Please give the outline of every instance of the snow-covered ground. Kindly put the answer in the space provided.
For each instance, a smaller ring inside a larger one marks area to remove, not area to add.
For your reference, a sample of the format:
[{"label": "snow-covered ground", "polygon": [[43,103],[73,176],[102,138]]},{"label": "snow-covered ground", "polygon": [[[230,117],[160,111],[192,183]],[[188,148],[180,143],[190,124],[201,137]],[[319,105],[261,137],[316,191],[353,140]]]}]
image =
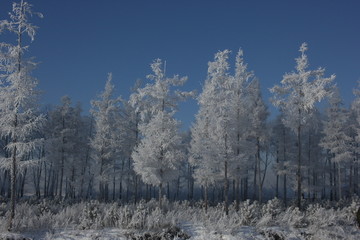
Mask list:
[{"label": "snow-covered ground", "polygon": [[352,202],[344,203],[338,203],[326,202],[321,204],[317,203],[307,204],[305,209],[301,211],[293,206],[283,207],[281,201],[274,199],[265,204],[247,201],[242,202],[237,212],[232,204],[228,217],[224,215],[223,208],[221,204],[209,208],[206,213],[199,203],[192,205],[187,202],[164,202],[163,209],[159,209],[156,201],[141,202],[136,205],[132,204],[124,205],[120,203],[101,203],[96,201],[75,203],[62,203],[47,201],[32,203],[26,202],[18,205],[14,223],[17,234],[5,233],[4,228],[7,221],[6,205],[1,205],[2,210],[0,216],[0,240],[48,239],[71,240],[101,239],[105,240],[116,239],[163,239],[217,240],[232,240],[239,239],[250,240],[254,239],[297,240],[329,240],[333,239],[356,240],[360,239],[360,230],[356,221],[356,213],[360,206],[360,200],[355,198]]},{"label": "snow-covered ground", "polygon": [[[230,234],[226,234],[214,231],[210,231],[206,228],[200,225],[196,225],[188,223],[185,223],[181,225],[183,231],[188,235],[190,240],[268,240],[272,239],[285,240],[329,239],[360,240],[360,231],[357,229],[353,229],[348,232],[338,228],[324,230],[320,230],[314,235],[310,235],[308,229],[287,229],[280,227],[269,227],[260,229],[250,226],[245,226],[241,227],[234,233]],[[144,233],[137,233],[132,230],[128,230],[112,228],[106,228],[108,229],[96,230],[59,230],[47,232],[46,231],[32,232],[26,232],[21,234],[9,233],[0,233],[0,239],[17,240],[31,239],[36,240],[117,240],[135,239],[147,239],[139,236],[145,236]],[[179,240],[187,238],[176,237],[168,239],[175,239]]]},{"label": "snow-covered ground", "polygon": [[[180,225],[182,230],[189,237],[160,238],[163,239],[174,239],[179,240],[183,239],[198,240],[268,240],[272,239],[281,240],[308,240],[312,239],[316,240],[325,239],[329,240],[333,239],[356,240],[360,239],[360,230],[355,228],[346,230],[339,227],[324,229],[320,229],[317,233],[313,234],[309,229],[288,229],[281,227],[267,227],[259,229],[251,226],[245,226],[239,227],[236,232],[230,234],[214,231],[210,231],[205,227],[198,224],[184,223]],[[0,239],[15,240],[33,239],[34,240],[116,240],[139,239],[154,239],[152,238],[145,238],[146,234],[145,232],[136,232],[133,230],[128,230],[113,228],[105,228],[107,229],[95,230],[77,230],[73,229],[63,230],[31,232],[25,232],[21,234],[9,233],[0,233]],[[152,233],[152,236],[161,236],[161,232]]]},{"label": "snow-covered ground", "polygon": [[[100,240],[124,240],[131,239],[131,235],[132,231],[128,231],[119,229],[105,229],[101,230],[63,230],[51,232],[31,232],[20,234],[16,234],[4,233],[0,234],[0,239],[8,239],[21,240],[25,239],[48,240],[93,240],[95,239]],[[184,230],[190,237],[189,240],[217,240],[221,239],[226,240],[233,240],[242,239],[246,240],[259,239],[268,239],[256,231],[256,229],[252,227],[245,227],[240,228],[238,233],[234,235],[228,234],[223,234],[213,231],[209,232],[203,227],[197,225],[183,224]],[[181,238],[174,238],[179,240],[183,238]]]}]

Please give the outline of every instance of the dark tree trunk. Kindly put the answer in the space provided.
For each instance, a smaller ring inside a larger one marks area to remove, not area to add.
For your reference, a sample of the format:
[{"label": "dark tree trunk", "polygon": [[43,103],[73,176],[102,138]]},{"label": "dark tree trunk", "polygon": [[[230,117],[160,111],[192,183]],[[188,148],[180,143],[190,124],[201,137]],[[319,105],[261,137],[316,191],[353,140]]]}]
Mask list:
[{"label": "dark tree trunk", "polygon": [[[297,205],[300,210],[301,208],[302,188],[301,168],[301,154],[302,150],[301,145],[301,126],[300,123],[297,130],[298,140],[298,151],[297,168],[297,174],[296,172],[297,178]],[[299,110],[299,116],[300,114],[300,108]]]}]

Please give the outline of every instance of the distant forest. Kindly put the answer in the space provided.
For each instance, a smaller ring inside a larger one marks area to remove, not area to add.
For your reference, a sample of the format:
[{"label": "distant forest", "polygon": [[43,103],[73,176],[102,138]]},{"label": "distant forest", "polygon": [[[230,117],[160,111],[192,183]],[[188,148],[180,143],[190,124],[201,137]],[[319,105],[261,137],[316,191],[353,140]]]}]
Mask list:
[{"label": "distant forest", "polygon": [[[151,65],[152,73],[148,74],[146,84],[136,83],[129,98],[125,99],[115,96],[110,73],[102,93],[91,102],[91,116],[83,115],[80,105],[74,105],[68,96],[62,97],[60,105],[40,111],[38,99],[37,81],[30,73],[37,65],[28,57],[30,48],[22,40],[28,37],[33,41],[36,29],[28,19],[33,14],[29,3],[22,1],[13,5],[13,11],[8,20],[0,21],[0,32],[11,31],[14,37],[13,43],[0,42],[0,194],[7,202],[10,198],[13,219],[15,213],[16,199],[23,198],[96,199],[100,201],[116,201],[136,203],[141,199],[157,198],[160,207],[164,196],[171,201],[175,200],[204,201],[205,210],[209,203],[223,202],[224,210],[228,214],[230,202],[235,202],[238,208],[239,202],[249,199],[262,202],[266,199],[279,198],[286,204],[291,200],[296,200],[297,206],[301,207],[302,199],[317,200],[321,199],[338,200],[349,198],[359,193],[360,93],[360,89],[354,90],[355,99],[349,108],[345,107],[334,81],[335,75],[328,75],[323,68],[311,69],[308,60],[306,43],[301,44],[294,71],[284,74],[283,79],[271,89],[272,94],[271,103],[278,108],[280,113],[275,119],[268,120],[269,112],[260,91],[260,83],[252,71],[248,70],[241,49],[236,56],[234,72],[230,72],[229,50],[219,51],[208,65],[208,72],[201,93],[179,91],[188,78],[176,75],[170,77],[166,76],[162,60],[156,58]],[[189,132],[180,132],[179,123],[174,117],[178,103],[194,97],[198,102],[199,110]],[[327,100],[326,110],[319,111],[316,104]],[[264,186],[276,186],[266,192]],[[266,178],[270,171],[275,178]]]}]

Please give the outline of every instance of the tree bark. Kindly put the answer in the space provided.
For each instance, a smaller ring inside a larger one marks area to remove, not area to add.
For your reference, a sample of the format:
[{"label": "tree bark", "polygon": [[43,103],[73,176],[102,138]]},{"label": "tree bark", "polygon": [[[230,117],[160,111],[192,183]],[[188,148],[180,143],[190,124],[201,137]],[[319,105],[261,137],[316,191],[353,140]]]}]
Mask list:
[{"label": "tree bark", "polygon": [[[301,175],[301,150],[302,152],[301,143],[301,126],[300,123],[297,130],[298,140],[298,153],[297,170],[297,205],[299,209],[301,209],[301,205],[302,189],[301,180],[302,182]],[[300,113],[300,108],[299,111],[299,116],[301,112]]]},{"label": "tree bark", "polygon": [[342,186],[341,171],[341,167],[340,163],[337,164],[338,170],[338,200],[341,200],[342,198]]},{"label": "tree bark", "polygon": [[208,207],[208,188],[207,184],[205,184],[204,189],[204,195],[205,209],[205,213],[207,213]]},{"label": "tree bark", "polygon": [[227,215],[229,214],[228,203],[228,192],[229,188],[228,177],[228,163],[226,160],[224,164],[225,170],[225,174],[224,178],[225,176],[224,182],[225,180],[224,187],[224,206],[225,214]]},{"label": "tree bark", "polygon": [[163,183],[161,182],[160,181],[158,195],[159,208],[162,209],[162,187]]},{"label": "tree bark", "polygon": [[256,159],[257,165],[258,181],[258,198],[260,204],[262,201],[262,185],[261,176],[260,159],[260,141],[258,137],[257,138],[257,150]]},{"label": "tree bark", "polygon": [[10,216],[8,224],[8,231],[10,231],[10,233],[13,229],[13,221],[15,217],[16,198],[16,186],[17,168],[17,158],[16,160],[17,149],[15,145],[12,155],[11,176],[11,199]]}]

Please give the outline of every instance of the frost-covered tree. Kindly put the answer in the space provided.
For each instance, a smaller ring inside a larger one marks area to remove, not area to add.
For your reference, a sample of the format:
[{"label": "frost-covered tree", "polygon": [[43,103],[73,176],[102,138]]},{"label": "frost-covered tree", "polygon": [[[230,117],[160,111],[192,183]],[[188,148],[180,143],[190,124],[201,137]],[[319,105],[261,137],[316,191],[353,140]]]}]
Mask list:
[{"label": "frost-covered tree", "polygon": [[[56,188],[58,191],[56,195],[62,199],[64,186],[71,178],[74,183],[75,164],[81,159],[74,153],[78,150],[77,145],[79,141],[77,133],[80,129],[81,120],[80,115],[81,109],[72,107],[71,104],[71,100],[67,95],[61,98],[61,106],[59,106],[49,113],[49,119],[47,129],[47,164],[51,164],[51,169],[56,171],[53,173],[58,173],[58,185]],[[70,173],[72,170],[73,174]]]},{"label": "frost-covered tree", "polygon": [[271,92],[275,95],[271,103],[280,108],[284,115],[283,121],[286,126],[296,133],[297,137],[297,144],[298,148],[296,178],[297,176],[297,201],[298,207],[301,207],[302,185],[302,174],[301,170],[302,162],[302,135],[303,127],[307,124],[315,106],[315,103],[320,101],[329,94],[329,89],[328,87],[335,78],[335,74],[327,78],[324,77],[325,69],[319,68],[316,70],[308,70],[308,58],[305,52],[307,51],[307,44],[303,43],[300,48],[301,56],[296,59],[296,72],[286,73],[281,81],[281,86],[277,85],[271,88]]},{"label": "frost-covered tree", "polygon": [[225,212],[228,213],[228,192],[229,186],[228,180],[229,174],[228,167],[230,159],[232,156],[232,151],[229,132],[231,131],[230,124],[230,113],[229,109],[231,102],[230,94],[231,84],[230,79],[231,77],[228,72],[229,68],[228,60],[230,51],[224,50],[215,54],[214,62],[208,62],[208,74],[203,91],[198,100],[200,107],[192,133],[193,140],[191,149],[192,158],[191,162],[195,168],[195,178],[205,186],[205,199],[206,197],[206,191],[209,184],[221,179],[223,175],[224,187],[224,194]]},{"label": "frost-covered tree", "polygon": [[24,160],[29,160],[29,155],[38,146],[40,139],[34,138],[35,134],[40,130],[44,120],[42,115],[37,114],[37,80],[30,76],[30,72],[37,64],[24,58],[24,54],[28,47],[24,43],[24,35],[28,35],[32,42],[34,39],[36,27],[29,22],[29,16],[33,15],[30,4],[23,0],[19,3],[14,3],[12,11],[10,14],[10,21],[6,20],[0,21],[0,32],[7,30],[16,35],[16,44],[0,43],[0,131],[2,138],[9,139],[5,148],[8,153],[6,157],[1,160],[1,167],[11,168],[11,206],[9,220],[8,230],[11,231],[13,227],[13,220],[15,215],[16,193],[16,181],[18,173],[22,168],[25,163]]},{"label": "frost-covered tree", "polygon": [[295,143],[294,135],[289,128],[285,127],[282,121],[282,115],[279,115],[276,119],[273,127],[272,136],[275,140],[276,152],[276,162],[274,166],[274,169],[277,175],[276,192],[277,194],[279,190],[279,178],[282,178],[282,184],[283,200],[285,205],[287,205],[288,189],[289,183],[288,179],[290,178],[293,168],[291,163],[296,156],[294,156],[296,151],[294,141]]},{"label": "frost-covered tree", "polygon": [[360,145],[360,81],[358,84],[358,88],[357,88],[353,90],[353,94],[355,95],[355,99],[353,101],[351,105],[351,112],[350,119],[351,127],[352,131],[350,135],[353,139],[353,144],[352,144],[354,156],[353,167],[353,192],[358,194],[359,186],[359,167]]},{"label": "frost-covered tree", "polygon": [[177,75],[171,78],[166,77],[161,60],[157,59],[151,65],[153,73],[146,77],[154,82],[148,84],[144,87],[138,89],[137,99],[146,102],[146,108],[142,108],[140,114],[145,121],[142,121],[139,126],[140,133],[142,137],[138,145],[132,153],[132,157],[134,161],[134,169],[141,177],[144,183],[159,187],[159,204],[161,207],[162,189],[164,183],[169,182],[177,178],[180,166],[185,157],[184,153],[179,147],[181,144],[181,138],[179,134],[179,123],[173,116],[177,108],[179,100],[193,94],[177,91],[173,93],[171,87],[183,85],[187,80],[186,76],[181,78]]},{"label": "frost-covered tree", "polygon": [[[261,150],[262,146],[266,140],[267,136],[267,130],[266,121],[268,114],[267,108],[262,98],[261,94],[259,81],[255,78],[250,84],[248,92],[249,92],[249,106],[248,104],[249,109],[251,126],[249,137],[253,138],[256,146],[255,160],[254,183],[257,180],[258,194],[258,199],[260,203],[262,200],[262,196],[263,180],[261,170]],[[256,192],[255,188],[253,192]],[[254,189],[256,186],[254,184]]]},{"label": "frost-covered tree", "polygon": [[305,166],[303,167],[304,171],[304,178],[305,182],[304,187],[304,194],[307,193],[307,199],[313,199],[317,198],[320,192],[324,190],[325,178],[324,180],[326,162],[324,154],[323,148],[319,146],[320,141],[323,136],[322,135],[323,124],[322,123],[322,116],[319,111],[315,108],[311,116],[307,125],[303,130],[304,130],[303,134],[304,138],[303,145],[303,150],[304,160]]},{"label": "frost-covered tree", "polygon": [[[210,118],[211,116],[209,111],[205,109],[200,107],[198,114],[196,115],[196,119],[195,123],[191,129],[191,139],[189,163],[191,164],[194,169],[194,177],[197,183],[204,187],[204,193],[205,211],[207,211],[208,205],[208,190],[209,186],[214,185],[218,179],[220,170],[219,168],[219,164],[214,147],[215,144],[210,136],[211,132],[209,124],[210,124]],[[202,93],[203,95],[207,90],[205,87]],[[200,95],[199,99],[203,98],[206,96]]]},{"label": "frost-covered tree", "polygon": [[126,200],[128,201],[132,192],[135,204],[138,200],[138,196],[141,189],[141,181],[140,177],[134,170],[134,162],[131,155],[135,147],[138,146],[140,139],[140,133],[139,126],[141,119],[140,114],[144,108],[144,103],[139,97],[138,90],[142,85],[141,81],[136,81],[135,85],[131,90],[132,92],[130,96],[128,101],[122,100],[122,107],[120,113],[120,119],[122,127],[122,134],[124,139],[127,139],[122,144],[120,170],[121,168],[121,174],[119,184],[119,198],[123,198],[123,185],[126,185]]},{"label": "frost-covered tree", "polygon": [[346,163],[349,163],[352,158],[351,144],[352,140],[347,134],[348,120],[349,115],[345,108],[342,105],[342,101],[338,89],[334,86],[334,91],[332,95],[329,99],[330,106],[327,110],[327,118],[324,124],[324,131],[323,129],[324,136],[321,142],[321,146],[325,149],[329,151],[332,162],[336,164],[337,168],[337,186],[338,200],[342,199],[342,180],[343,178],[342,173]]},{"label": "frost-covered tree", "polygon": [[191,139],[190,159],[190,163],[194,168],[194,177],[197,183],[204,187],[205,212],[207,210],[208,202],[208,187],[214,184],[218,180],[220,171],[219,160],[214,147],[216,144],[212,138],[212,122],[214,107],[217,104],[216,99],[216,85],[212,78],[208,77],[205,82],[202,93],[198,97],[199,112],[197,113],[195,123],[192,127],[191,131],[192,141]]},{"label": "frost-covered tree", "polygon": [[110,176],[114,175],[115,162],[121,149],[122,137],[119,124],[120,114],[120,108],[121,98],[113,98],[114,90],[114,86],[112,83],[112,74],[109,74],[104,91],[99,95],[99,99],[91,102],[92,107],[91,112],[94,119],[94,128],[95,132],[91,141],[92,152],[92,156],[96,163],[93,170],[98,172],[94,175],[98,178],[99,188],[99,199],[104,200],[108,200],[109,194],[109,184]]},{"label": "frost-covered tree", "polygon": [[229,180],[233,179],[233,188],[236,196],[237,204],[239,201],[239,188],[240,180],[246,178],[249,168],[248,161],[254,153],[252,143],[249,139],[251,132],[252,123],[250,113],[255,105],[259,105],[259,91],[255,91],[255,84],[251,95],[249,91],[249,80],[253,78],[253,73],[247,71],[247,66],[244,61],[242,49],[239,51],[236,57],[235,73],[232,76],[229,72],[229,64],[228,62],[230,51],[228,50],[217,52],[213,62],[209,62],[208,75],[202,92],[198,99],[199,111],[196,117],[196,122],[192,128],[191,155],[190,161],[194,168],[194,175],[197,180],[205,189],[205,200],[207,197],[207,190],[208,186],[222,181],[224,185],[225,212],[228,213],[228,204]]},{"label": "frost-covered tree", "polygon": [[230,108],[231,121],[230,124],[233,131],[230,132],[230,141],[233,149],[232,164],[230,168],[230,175],[235,181],[235,189],[236,209],[239,209],[240,181],[247,182],[249,173],[251,167],[250,158],[255,153],[253,143],[249,139],[251,128],[251,113],[250,115],[252,104],[249,102],[250,98],[249,89],[250,83],[254,80],[254,76],[253,72],[249,72],[243,57],[243,52],[241,49],[237,52],[235,67],[235,73],[231,79],[231,92],[229,101],[231,101]]}]

